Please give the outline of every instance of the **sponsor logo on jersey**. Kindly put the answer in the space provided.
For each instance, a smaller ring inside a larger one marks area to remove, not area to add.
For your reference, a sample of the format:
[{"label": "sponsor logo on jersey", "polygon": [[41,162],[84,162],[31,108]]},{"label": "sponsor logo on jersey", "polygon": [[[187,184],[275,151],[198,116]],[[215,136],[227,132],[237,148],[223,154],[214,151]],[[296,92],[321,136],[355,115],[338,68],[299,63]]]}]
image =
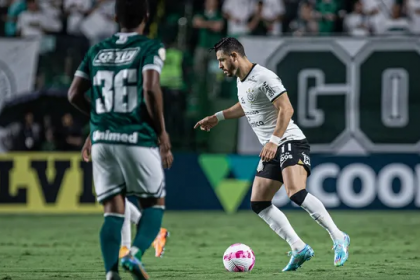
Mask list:
[{"label": "sponsor logo on jersey", "polygon": [[250,103],[256,102],[255,101],[257,96],[253,89],[249,88],[246,92],[247,94],[247,98]]},{"label": "sponsor logo on jersey", "polygon": [[244,98],[243,97],[239,98],[241,99],[241,104],[245,104],[246,103]]},{"label": "sponsor logo on jersey", "polygon": [[266,91],[269,98],[272,98],[274,96],[275,92],[275,91],[272,87],[267,84],[267,82],[264,82],[262,86],[262,88]]},{"label": "sponsor logo on jersey", "polygon": [[247,116],[250,115],[255,115],[259,114],[259,111],[257,110],[253,111],[251,111],[245,112],[246,117]]},{"label": "sponsor logo on jersey", "polygon": [[292,153],[291,155],[289,152],[285,152],[287,153],[283,153],[280,158],[280,166],[282,167],[285,161],[289,159],[293,159]]},{"label": "sponsor logo on jersey", "polygon": [[249,123],[251,126],[252,127],[256,127],[263,126],[265,125],[263,121],[258,121],[252,122],[250,118],[248,118]]},{"label": "sponsor logo on jersey", "polygon": [[119,49],[105,49],[100,51],[95,57],[93,61],[93,65],[96,66],[103,66],[122,65],[127,64],[133,62],[138,53],[139,53],[140,49],[138,46],[137,48]]},{"label": "sponsor logo on jersey", "polygon": [[99,140],[105,141],[109,141],[125,143],[136,144],[138,140],[138,136],[137,132],[130,134],[123,133],[111,132],[109,130],[105,131],[95,131],[93,134],[93,141],[101,141]]}]

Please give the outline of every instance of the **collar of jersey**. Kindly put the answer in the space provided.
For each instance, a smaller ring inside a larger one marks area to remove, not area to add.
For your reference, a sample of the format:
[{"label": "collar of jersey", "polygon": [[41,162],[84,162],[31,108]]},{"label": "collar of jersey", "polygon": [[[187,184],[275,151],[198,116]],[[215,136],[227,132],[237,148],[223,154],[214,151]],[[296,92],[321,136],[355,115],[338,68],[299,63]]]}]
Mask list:
[{"label": "collar of jersey", "polygon": [[253,65],[249,72],[248,73],[242,81],[241,79],[241,82],[245,82],[248,77],[253,70],[257,64],[255,63],[253,63]]},{"label": "collar of jersey", "polygon": [[130,33],[118,32],[120,33],[116,33],[115,36],[122,36],[120,35],[128,36],[132,36],[141,35],[136,32],[128,32]]}]

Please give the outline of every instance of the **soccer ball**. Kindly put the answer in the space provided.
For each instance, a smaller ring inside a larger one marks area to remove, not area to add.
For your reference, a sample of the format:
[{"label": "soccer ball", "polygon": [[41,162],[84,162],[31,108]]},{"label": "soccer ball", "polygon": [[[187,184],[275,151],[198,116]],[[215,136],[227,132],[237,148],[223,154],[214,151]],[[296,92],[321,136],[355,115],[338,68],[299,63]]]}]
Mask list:
[{"label": "soccer ball", "polygon": [[254,266],[255,262],[255,257],[254,253],[251,248],[244,244],[237,243],[230,246],[225,252],[223,256],[223,262],[225,267],[227,271],[232,272],[248,272],[252,270]]}]

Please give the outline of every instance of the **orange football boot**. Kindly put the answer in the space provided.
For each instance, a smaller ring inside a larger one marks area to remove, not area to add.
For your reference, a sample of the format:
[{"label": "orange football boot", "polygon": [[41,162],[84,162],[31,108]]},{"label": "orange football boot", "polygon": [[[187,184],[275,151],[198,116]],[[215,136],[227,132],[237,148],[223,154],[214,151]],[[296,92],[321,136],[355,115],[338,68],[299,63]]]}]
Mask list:
[{"label": "orange football boot", "polygon": [[166,246],[167,239],[169,236],[170,235],[168,230],[164,228],[161,228],[159,233],[152,245],[155,249],[155,257],[162,257],[164,253],[165,249],[165,244]]},{"label": "orange football boot", "polygon": [[121,258],[125,256],[129,253],[129,248],[126,246],[122,246],[120,249],[119,254],[119,258]]}]

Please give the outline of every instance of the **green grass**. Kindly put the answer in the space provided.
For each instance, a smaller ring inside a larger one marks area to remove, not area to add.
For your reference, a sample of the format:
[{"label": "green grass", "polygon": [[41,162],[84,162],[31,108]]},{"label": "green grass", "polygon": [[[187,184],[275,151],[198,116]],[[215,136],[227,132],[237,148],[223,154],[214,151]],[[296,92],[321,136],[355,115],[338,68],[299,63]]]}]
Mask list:
[{"label": "green grass", "polygon": [[[327,233],[320,227],[304,211],[286,212],[294,228],[304,241],[310,244],[315,251],[315,257],[296,272],[288,273],[280,273],[289,260],[286,254],[289,248],[286,243],[276,236],[263,221],[250,212],[242,212],[231,216],[220,212],[168,212],[165,217],[164,224],[172,233],[164,258],[158,259],[153,256],[153,251],[149,250],[144,259],[148,271],[152,279],[214,279],[218,280],[227,279],[367,279],[420,279],[420,216],[418,212],[333,212],[332,215],[339,227],[346,231],[351,237],[350,258],[344,267],[334,268],[333,261],[332,243]],[[39,216],[9,215],[0,217],[0,280],[73,279],[105,279],[98,241],[98,233],[103,219],[101,215],[79,216]],[[256,255],[256,265],[252,273],[229,273],[225,271],[222,262],[223,251],[230,245],[238,242],[245,243],[253,249]],[[131,279],[128,274],[122,273],[123,279]]]}]

